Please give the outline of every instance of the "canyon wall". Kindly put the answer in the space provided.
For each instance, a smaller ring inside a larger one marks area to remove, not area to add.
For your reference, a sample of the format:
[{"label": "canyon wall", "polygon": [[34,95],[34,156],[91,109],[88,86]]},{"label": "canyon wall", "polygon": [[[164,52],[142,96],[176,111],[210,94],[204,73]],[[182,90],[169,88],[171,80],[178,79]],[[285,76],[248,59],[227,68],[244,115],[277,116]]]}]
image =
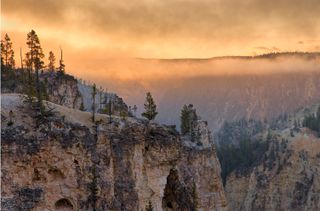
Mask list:
[{"label": "canyon wall", "polygon": [[[2,210],[136,210],[227,210],[227,204],[220,176],[220,165],[215,152],[215,147],[206,128],[206,124],[199,122],[199,136],[202,140],[196,144],[184,139],[172,128],[133,118],[122,120],[114,116],[112,123],[108,123],[106,115],[97,114],[97,123],[93,124],[90,120],[90,113],[68,108],[51,103],[46,103],[47,107],[54,108],[54,115],[50,117],[41,125],[37,127],[32,110],[22,103],[21,96],[14,94],[3,94],[1,115],[2,121],[2,164]],[[9,115],[10,109],[14,115]],[[9,121],[13,122],[12,126]]]},{"label": "canyon wall", "polygon": [[302,126],[299,126],[306,114],[313,113],[318,109],[319,103],[313,106],[309,106],[295,113],[294,117],[288,120],[286,128],[279,129],[279,128],[258,134],[261,140],[268,142],[268,149],[266,153],[262,153],[252,167],[248,168],[244,168],[240,166],[227,177],[225,189],[230,210],[240,211],[255,210],[289,210],[296,211],[319,210],[320,206],[320,138],[318,133]]}]

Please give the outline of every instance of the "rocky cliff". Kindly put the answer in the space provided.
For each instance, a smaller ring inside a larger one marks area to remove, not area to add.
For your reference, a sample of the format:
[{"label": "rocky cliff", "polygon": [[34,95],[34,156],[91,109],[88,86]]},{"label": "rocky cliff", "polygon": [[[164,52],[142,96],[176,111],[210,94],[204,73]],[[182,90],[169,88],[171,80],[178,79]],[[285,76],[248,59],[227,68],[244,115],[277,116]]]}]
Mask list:
[{"label": "rocky cliff", "polygon": [[[2,210],[135,210],[228,210],[220,175],[220,165],[217,159],[214,146],[206,134],[206,124],[199,125],[200,137],[204,137],[204,143],[194,146],[186,140],[182,140],[175,130],[171,128],[131,118],[124,121],[114,117],[112,124],[106,123],[106,115],[98,114],[96,125],[90,122],[90,114],[50,103],[46,103],[47,107],[54,108],[54,115],[50,117],[41,126],[36,127],[35,120],[32,110],[22,103],[19,95],[3,94],[1,115],[2,161]],[[10,109],[14,115],[9,115]],[[11,120],[13,124],[7,124]]]},{"label": "rocky cliff", "polygon": [[[40,73],[41,89],[43,94],[43,98],[47,98],[51,102],[71,108],[79,109],[83,100],[82,96],[77,86],[77,80],[73,76],[66,74],[59,74],[55,72],[44,71]],[[1,71],[1,93],[27,93],[29,88],[28,82],[29,75],[27,71],[21,69],[17,69],[11,70],[5,69]],[[35,83],[35,81],[32,82]]]},{"label": "rocky cliff", "polygon": [[44,72],[46,73],[41,74],[41,78],[45,83],[48,95],[49,101],[57,104],[72,108],[80,109],[83,98],[79,90],[77,85],[77,81],[73,76],[65,74],[66,75],[51,74],[53,73]]},{"label": "rocky cliff", "polygon": [[228,176],[225,188],[230,210],[291,210],[295,211],[308,210],[320,210],[320,138],[316,132],[306,128],[294,125],[301,120],[301,114],[311,112],[318,107],[314,106],[302,110],[295,114],[295,121],[289,118],[287,128],[279,129],[269,130],[268,134],[260,134],[262,139],[266,139],[268,146],[267,152],[260,155],[259,159],[251,168],[243,169],[239,168]]}]

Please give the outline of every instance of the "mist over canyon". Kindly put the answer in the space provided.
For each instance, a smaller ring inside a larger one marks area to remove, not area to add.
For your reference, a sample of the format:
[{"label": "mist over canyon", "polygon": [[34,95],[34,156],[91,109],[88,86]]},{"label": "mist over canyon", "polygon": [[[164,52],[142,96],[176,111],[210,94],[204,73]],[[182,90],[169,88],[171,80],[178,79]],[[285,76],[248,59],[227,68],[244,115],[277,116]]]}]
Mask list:
[{"label": "mist over canyon", "polygon": [[98,66],[87,79],[92,80],[123,97],[127,105],[138,105],[138,114],[142,111],[146,92],[151,91],[158,105],[159,113],[157,120],[162,123],[179,125],[180,110],[184,104],[193,104],[202,118],[208,121],[210,129],[215,131],[226,121],[232,121],[244,118],[252,118],[261,120],[274,118],[281,114],[292,112],[306,105],[319,101],[320,97],[320,72],[320,53],[282,53],[280,54],[270,54],[254,57],[220,57],[209,59],[178,59],[166,60],[146,59],[114,60],[97,62]]}]

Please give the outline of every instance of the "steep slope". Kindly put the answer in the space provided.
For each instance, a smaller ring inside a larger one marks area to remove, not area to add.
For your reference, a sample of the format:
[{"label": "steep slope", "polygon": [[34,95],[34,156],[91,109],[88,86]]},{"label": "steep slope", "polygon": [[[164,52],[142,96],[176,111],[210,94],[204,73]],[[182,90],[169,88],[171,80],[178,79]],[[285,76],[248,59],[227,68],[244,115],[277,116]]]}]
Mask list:
[{"label": "steep slope", "polygon": [[61,75],[53,74],[45,72],[41,74],[41,79],[46,82],[45,83],[48,94],[49,101],[57,104],[72,108],[80,109],[83,98],[77,86],[77,81],[73,76],[65,74],[66,75]]},{"label": "steep slope", "polygon": [[257,119],[261,120],[274,118],[284,113],[291,113],[300,108],[314,103],[320,100],[320,83],[320,72],[307,73],[299,72],[293,73],[278,73],[263,75],[248,75],[212,76],[182,79],[170,80],[163,82],[168,87],[154,88],[156,94],[157,90],[163,91],[160,98],[159,103],[160,116],[158,120],[168,123],[178,123],[179,115],[179,111],[184,104],[193,103],[200,115],[208,120],[211,130],[216,130],[220,128],[225,121],[235,121],[243,118],[248,119]]},{"label": "steep slope", "polygon": [[[79,109],[83,100],[81,94],[78,89],[77,84],[77,80],[73,76],[66,74],[58,74],[54,72],[45,71],[40,73],[40,80],[42,93],[46,93],[43,97],[54,103],[65,106],[70,108],[74,108]],[[29,73],[24,69],[15,69],[11,70],[7,69],[3,69],[1,72],[1,93],[27,93],[29,85],[28,84]]]},{"label": "steep slope", "polygon": [[[97,114],[98,122],[96,126],[90,122],[90,113],[78,111],[50,103],[46,103],[47,107],[55,108],[55,115],[48,118],[46,122],[37,128],[32,110],[22,103],[20,95],[8,94],[3,94],[1,115],[2,121],[1,132],[2,146],[2,210],[94,210],[150,210],[151,206],[155,210],[228,210],[220,175],[220,165],[215,153],[215,149],[205,124],[199,122],[199,129],[200,145],[195,146],[187,140],[182,140],[175,130],[171,128],[130,118],[123,122],[114,116],[112,125],[105,123],[106,115]],[[8,124],[10,109],[13,113],[12,125]]]},{"label": "steep slope", "polygon": [[286,126],[282,125],[280,128],[270,129],[260,134],[260,139],[268,142],[268,148],[266,153],[261,154],[256,163],[249,168],[245,169],[238,168],[228,176],[225,187],[229,205],[231,210],[309,210],[318,210],[320,207],[320,138],[317,133],[307,128],[299,126],[299,122],[302,122],[303,116],[311,112],[315,112],[318,106],[314,105],[301,110],[295,113],[294,117],[288,119]]},{"label": "steep slope", "polygon": [[[74,76],[67,74],[60,74],[56,72],[52,72],[47,70],[45,70],[40,73],[40,81],[42,89],[43,97],[49,101],[69,108],[82,109],[88,111],[92,111],[92,86],[86,85],[82,83],[82,80],[77,80]],[[10,70],[6,69],[1,72],[1,93],[27,93],[28,81],[27,83],[28,73],[26,70],[18,69]],[[112,110],[114,114],[118,114],[122,111],[128,112],[128,107],[121,97],[114,93],[98,92],[95,97],[95,107],[97,112],[101,112],[106,107],[107,103],[111,101],[112,106]]]},{"label": "steep slope", "polygon": [[[274,153],[270,153],[263,162],[248,173],[244,175],[234,173],[228,177],[226,185],[226,193],[231,210],[309,210],[318,210],[320,207],[320,155],[320,139],[305,130],[293,138],[288,140],[288,145],[276,142],[272,149]],[[277,152],[277,147],[279,147]]]}]

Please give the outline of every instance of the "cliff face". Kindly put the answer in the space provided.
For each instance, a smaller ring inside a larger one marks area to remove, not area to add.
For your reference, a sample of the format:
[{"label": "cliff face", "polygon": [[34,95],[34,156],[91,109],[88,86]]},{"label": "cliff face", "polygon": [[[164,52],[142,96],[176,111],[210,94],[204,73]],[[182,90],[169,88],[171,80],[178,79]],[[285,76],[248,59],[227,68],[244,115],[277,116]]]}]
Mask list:
[{"label": "cliff face", "polygon": [[49,99],[47,99],[51,102],[68,107],[69,108],[73,108],[80,109],[81,104],[83,100],[82,96],[77,86],[77,81],[73,76],[67,75],[60,76],[56,74],[44,73],[41,78],[45,82],[47,89]]},{"label": "cliff face", "polygon": [[[227,210],[227,205],[220,176],[220,166],[216,156],[214,145],[207,140],[202,146],[196,146],[181,140],[179,135],[171,128],[129,118],[125,121],[121,121],[115,117],[112,124],[105,123],[106,116],[98,113],[97,118],[102,120],[96,125],[90,123],[90,114],[50,103],[46,105],[55,108],[55,115],[51,117],[37,129],[30,109],[22,105],[18,95],[2,95],[2,122],[2,210],[94,210],[152,210]],[[11,127],[7,125],[9,118],[8,114],[11,109],[14,114]],[[202,132],[206,131],[203,127]]]},{"label": "cliff face", "polygon": [[166,90],[166,87],[171,87],[165,94],[162,94],[159,103],[159,121],[171,124],[179,124],[178,120],[179,118],[177,111],[181,110],[181,105],[190,102],[194,102],[200,116],[205,117],[209,124],[211,131],[214,132],[222,126],[225,121],[236,121],[244,118],[262,120],[266,119],[270,120],[284,113],[291,113],[305,106],[319,102],[320,98],[320,82],[320,72],[307,72],[299,71],[291,73],[278,73],[262,75],[211,76],[199,78],[182,80],[176,79],[170,84],[166,83],[167,86],[160,90]]},{"label": "cliff face", "polygon": [[[83,100],[80,92],[77,86],[77,80],[73,76],[66,74],[60,75],[56,72],[51,72],[45,71],[40,73],[41,88],[44,96],[42,97],[47,97],[49,101],[57,104],[72,108],[80,109],[81,104]],[[1,71],[1,93],[26,93],[28,88],[27,82],[28,74],[26,70],[17,69],[13,70],[5,70]],[[44,90],[46,90],[46,94],[44,94]]]},{"label": "cliff face", "polygon": [[231,210],[294,210],[298,211],[305,210],[319,210],[320,206],[320,139],[316,133],[306,128],[291,129],[290,128],[272,131],[269,143],[269,148],[266,154],[262,154],[260,162],[250,169],[246,169],[242,172],[236,171],[231,174],[227,179],[225,188],[229,206]]}]

